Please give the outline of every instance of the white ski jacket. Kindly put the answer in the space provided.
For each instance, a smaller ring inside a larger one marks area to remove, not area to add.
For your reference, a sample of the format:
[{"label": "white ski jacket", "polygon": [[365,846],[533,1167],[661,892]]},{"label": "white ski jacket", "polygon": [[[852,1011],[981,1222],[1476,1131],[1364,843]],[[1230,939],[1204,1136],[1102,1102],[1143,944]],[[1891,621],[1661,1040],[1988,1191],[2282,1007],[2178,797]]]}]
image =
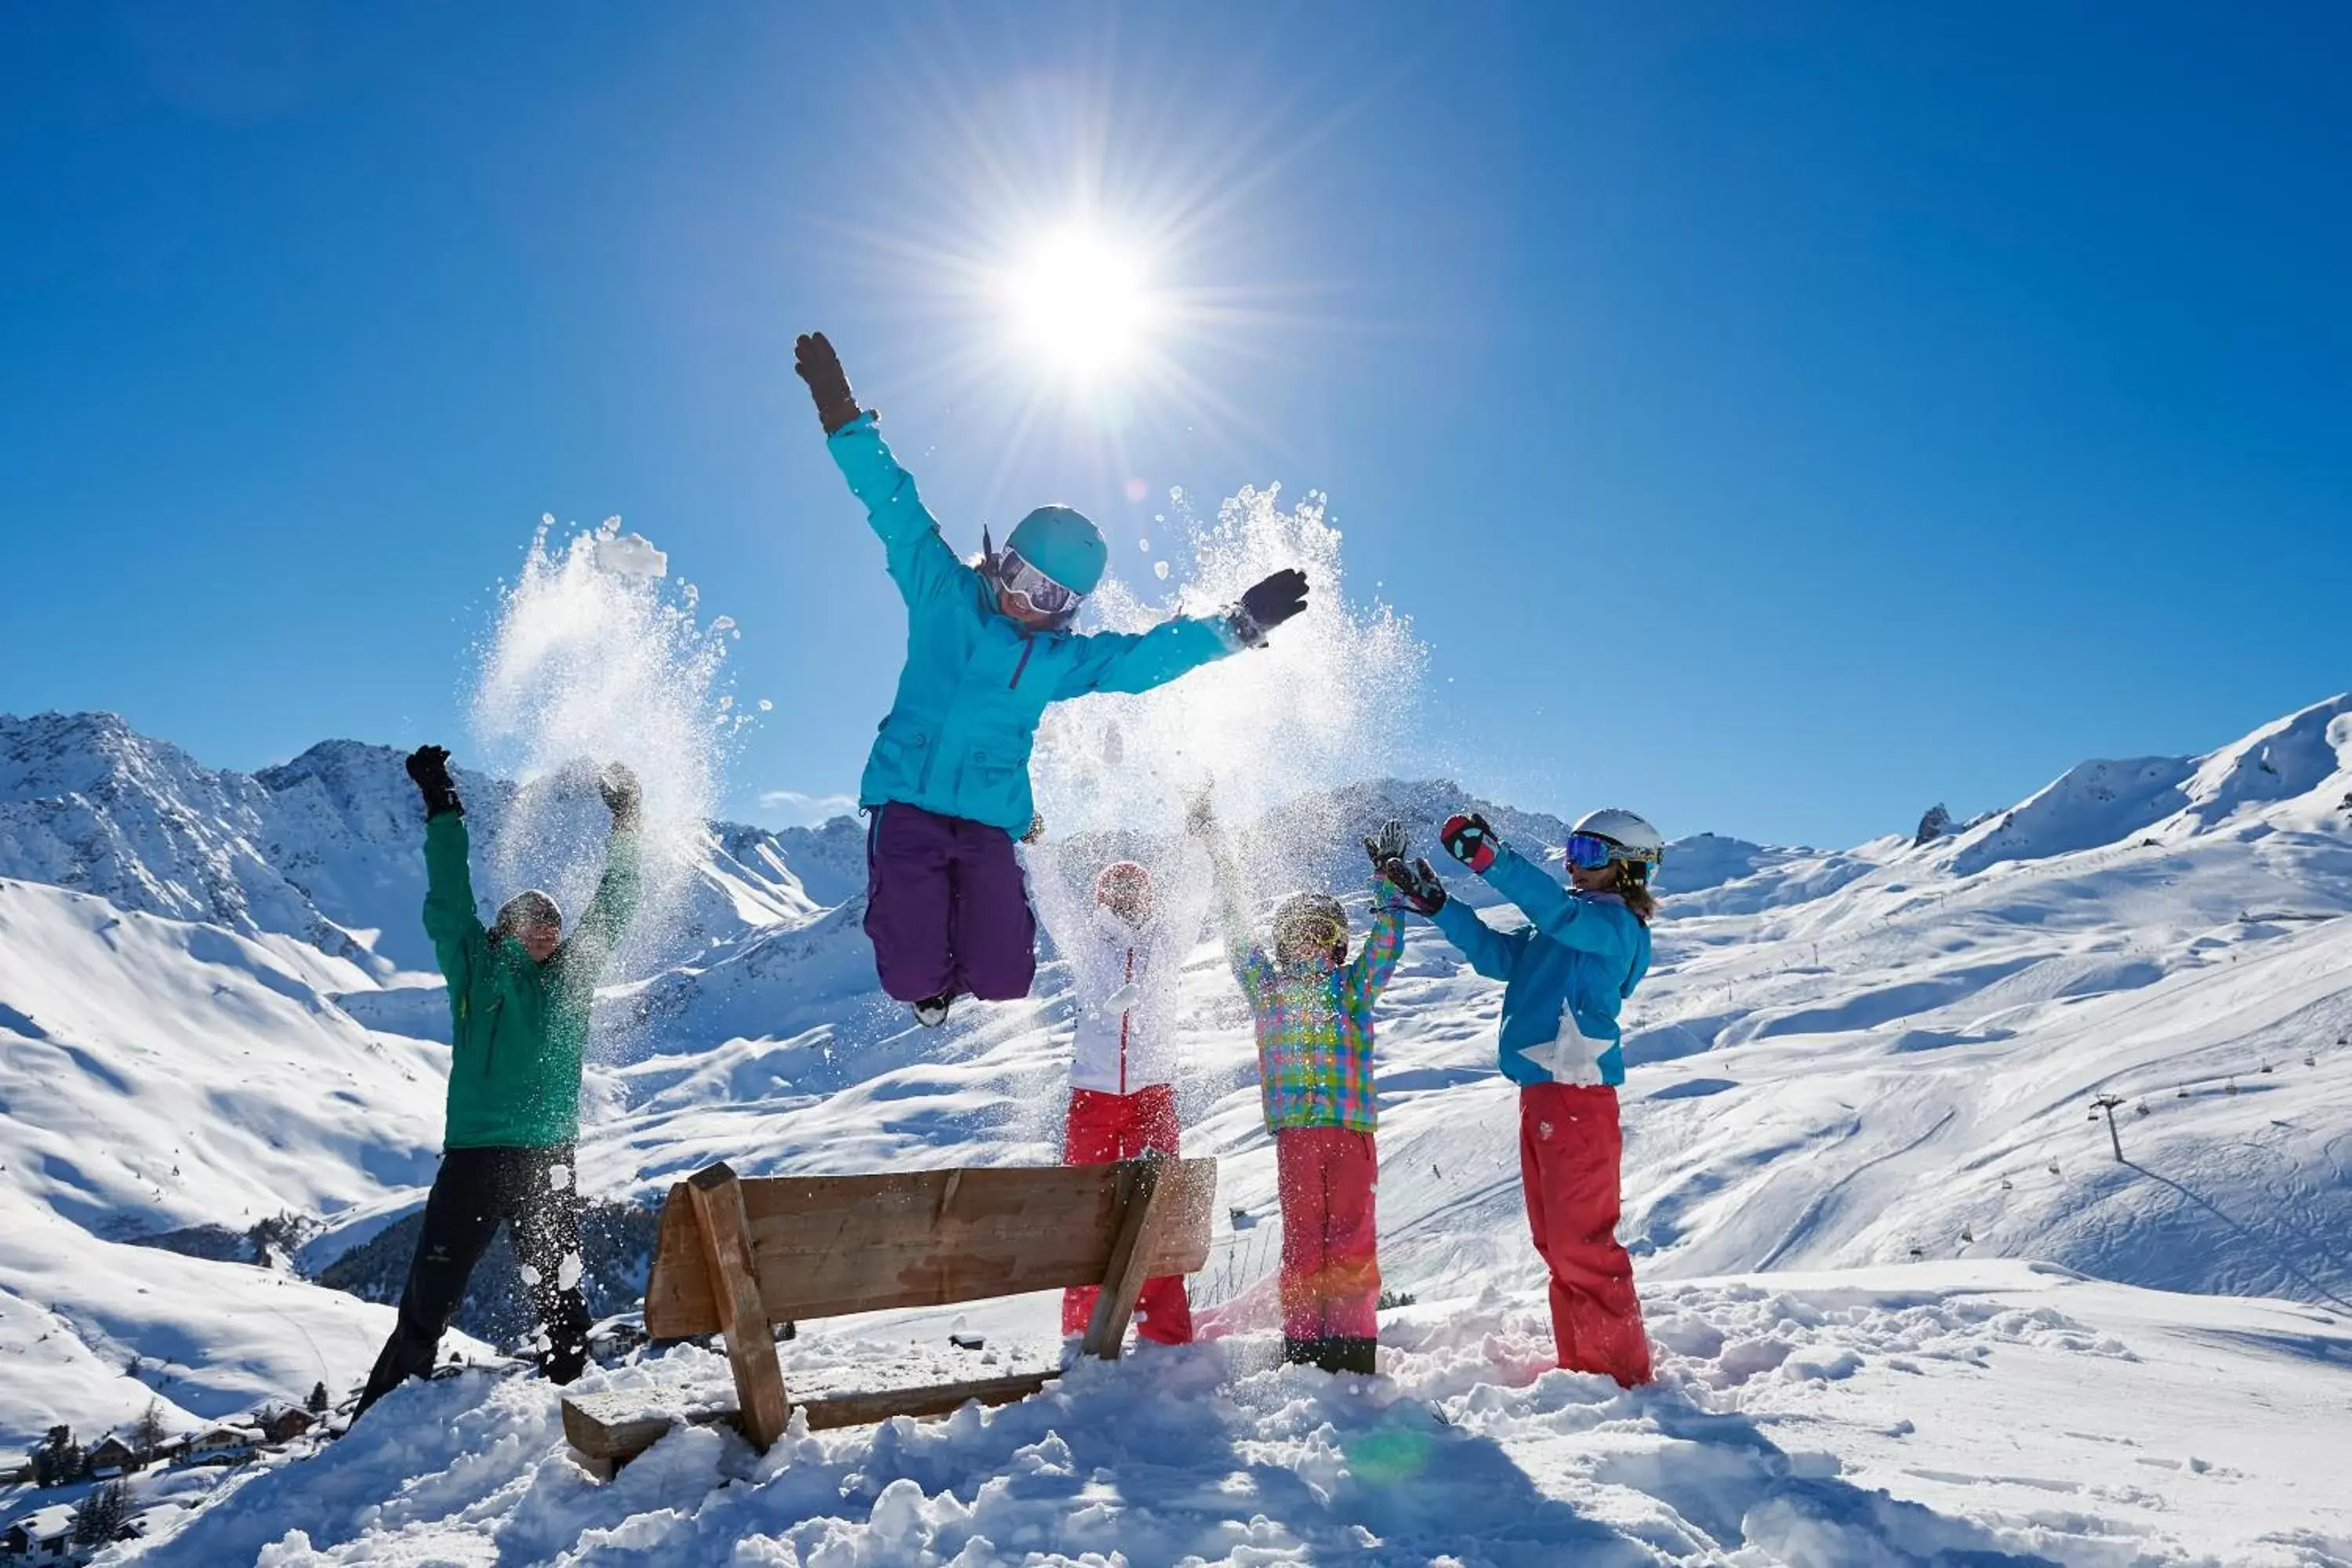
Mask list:
[{"label": "white ski jacket", "polygon": [[1192,885],[1206,886],[1205,868],[1181,867],[1201,876],[1154,874],[1156,910],[1138,928],[1087,897],[1081,900],[1063,879],[1056,851],[1030,850],[1034,900],[1056,947],[1071,967],[1077,1006],[1071,1074],[1072,1088],[1128,1096],[1153,1085],[1173,1085],[1178,1075],[1177,1032],[1181,971],[1198,941],[1207,904]]}]

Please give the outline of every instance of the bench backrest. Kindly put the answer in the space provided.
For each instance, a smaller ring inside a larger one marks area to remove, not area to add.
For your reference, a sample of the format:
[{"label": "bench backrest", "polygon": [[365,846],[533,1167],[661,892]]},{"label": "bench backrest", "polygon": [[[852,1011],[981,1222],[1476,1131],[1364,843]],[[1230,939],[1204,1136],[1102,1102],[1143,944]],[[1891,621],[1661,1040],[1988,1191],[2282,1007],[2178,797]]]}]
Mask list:
[{"label": "bench backrest", "polygon": [[[942,1305],[1103,1281],[1112,1258],[1120,1212],[1120,1165],[986,1167],[870,1175],[760,1178],[740,1180],[758,1291],[770,1321],[803,1321],[886,1309]],[[666,1202],[646,1298],[646,1330],[656,1340],[719,1332],[722,1324],[685,1183],[677,1184]],[[1192,1159],[1160,1165],[1150,1225],[1142,1240],[1145,1277],[1188,1274],[1203,1267],[1209,1252],[1217,1163]]]}]

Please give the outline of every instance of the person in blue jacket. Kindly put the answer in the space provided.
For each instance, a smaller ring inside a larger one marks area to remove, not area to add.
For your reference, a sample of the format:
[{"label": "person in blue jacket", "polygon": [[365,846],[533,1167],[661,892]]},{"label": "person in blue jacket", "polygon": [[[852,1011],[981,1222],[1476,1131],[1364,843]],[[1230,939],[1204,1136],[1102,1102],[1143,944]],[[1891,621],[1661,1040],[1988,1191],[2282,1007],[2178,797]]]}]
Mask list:
[{"label": "person in blue jacket", "polygon": [[958,994],[998,1001],[1026,996],[1034,975],[1035,923],[1014,844],[1035,822],[1028,767],[1035,730],[1048,704],[1088,692],[1144,692],[1244,647],[1264,647],[1269,631],[1306,609],[1307,579],[1294,568],[1268,575],[1220,616],[1174,618],[1143,634],[1074,633],[1069,625],[1107,569],[1108,548],[1094,523],[1069,507],[1042,506],[1018,522],[1002,552],[984,546],[977,566],[959,559],[879,434],[876,412],[859,407],[835,353],[822,332],[796,339],[796,372],[808,384],[833,457],[885,547],[887,570],[908,611],[908,649],[893,707],[882,721],[860,784],[859,807],[868,814],[868,905],[865,920],[883,988],[927,1026],[941,1023]]},{"label": "person in blue jacket", "polygon": [[1614,1236],[1621,1207],[1622,1136],[1616,1089],[1625,1077],[1618,1013],[1649,969],[1654,901],[1647,881],[1664,849],[1656,829],[1631,812],[1608,808],[1579,821],[1567,841],[1568,889],[1501,842],[1483,816],[1457,814],[1441,831],[1444,847],[1517,906],[1528,923],[1506,933],[1449,897],[1424,858],[1408,867],[1398,845],[1366,845],[1411,907],[1429,916],[1480,974],[1506,984],[1497,1039],[1500,1069],[1520,1087],[1522,1184],[1534,1243],[1550,1272],[1549,1297],[1559,1365],[1609,1375],[1627,1388],[1650,1381],[1651,1358],[1628,1256]]}]

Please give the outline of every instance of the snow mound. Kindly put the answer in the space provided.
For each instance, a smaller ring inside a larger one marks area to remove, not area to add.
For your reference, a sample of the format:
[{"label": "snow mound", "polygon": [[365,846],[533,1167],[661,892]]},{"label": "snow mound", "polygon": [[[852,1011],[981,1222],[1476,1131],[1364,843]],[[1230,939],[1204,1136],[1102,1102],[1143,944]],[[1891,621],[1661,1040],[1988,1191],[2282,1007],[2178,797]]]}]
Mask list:
[{"label": "snow mound", "polygon": [[[1042,1394],[1002,1409],[811,1435],[798,1425],[764,1458],[716,1430],[677,1431],[602,1487],[565,1458],[553,1389],[475,1375],[406,1388],[323,1455],[257,1471],[201,1509],[170,1539],[120,1548],[105,1562],[173,1568],[242,1561],[289,1568],[380,1561],[625,1565],[1377,1563],[2319,1563],[2352,1544],[2352,1518],[2333,1458],[2352,1437],[2352,1329],[2326,1315],[2275,1303],[2171,1297],[2009,1264],[1685,1282],[1652,1292],[1661,1381],[1641,1392],[1547,1368],[1549,1334],[1524,1266],[1511,1289],[1406,1307],[1384,1323],[1381,1378],[1363,1380],[1278,1366],[1272,1337],[1246,1335],[1078,1367]],[[796,1341],[790,1373],[818,1383],[889,1362],[915,1336],[935,1343],[947,1326],[934,1314]],[[726,1385],[723,1358],[682,1346],[583,1384],[683,1401]],[[1022,1315],[1050,1331],[1050,1300],[997,1306],[989,1328]]]}]

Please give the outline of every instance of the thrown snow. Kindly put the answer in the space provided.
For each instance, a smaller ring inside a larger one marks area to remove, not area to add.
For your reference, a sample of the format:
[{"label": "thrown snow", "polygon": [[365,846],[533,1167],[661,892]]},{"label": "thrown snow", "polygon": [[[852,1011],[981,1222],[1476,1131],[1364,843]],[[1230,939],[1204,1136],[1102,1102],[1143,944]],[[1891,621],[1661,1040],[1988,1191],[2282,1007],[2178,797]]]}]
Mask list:
[{"label": "thrown snow", "polygon": [[1033,772],[1039,808],[1057,839],[1086,832],[1175,833],[1189,795],[1213,783],[1218,811],[1234,825],[1255,821],[1276,807],[1293,807],[1279,831],[1259,836],[1244,859],[1250,877],[1270,894],[1305,885],[1340,826],[1315,808],[1332,791],[1395,766],[1394,743],[1419,700],[1429,653],[1406,619],[1383,601],[1349,598],[1339,532],[1318,491],[1286,508],[1278,487],[1247,488],[1221,504],[1213,522],[1182,518],[1183,584],[1176,595],[1151,598],[1119,579],[1108,582],[1091,598],[1092,613],[1110,630],[1141,631],[1176,614],[1224,614],[1251,584],[1285,566],[1303,569],[1310,583],[1307,611],[1272,632],[1266,648],[1243,651],[1147,694],[1094,696],[1050,708],[1040,730]]},{"label": "thrown snow", "polygon": [[551,543],[551,520],[541,523],[516,582],[502,594],[496,626],[483,649],[471,709],[472,728],[491,763],[521,784],[477,881],[550,888],[572,920],[584,908],[600,873],[609,822],[596,784],[599,767],[620,761],[635,771],[642,787],[644,903],[620,955],[673,946],[709,841],[728,745],[739,724],[722,679],[729,626],[699,622],[699,596],[691,584],[667,582],[662,554],[638,535],[620,535],[616,518],[558,548]]},{"label": "thrown snow", "polygon": [[633,532],[623,534],[618,531],[618,519],[609,519],[594,537],[594,558],[598,569],[619,577],[645,581],[657,580],[667,575],[667,556],[642,535]]}]

